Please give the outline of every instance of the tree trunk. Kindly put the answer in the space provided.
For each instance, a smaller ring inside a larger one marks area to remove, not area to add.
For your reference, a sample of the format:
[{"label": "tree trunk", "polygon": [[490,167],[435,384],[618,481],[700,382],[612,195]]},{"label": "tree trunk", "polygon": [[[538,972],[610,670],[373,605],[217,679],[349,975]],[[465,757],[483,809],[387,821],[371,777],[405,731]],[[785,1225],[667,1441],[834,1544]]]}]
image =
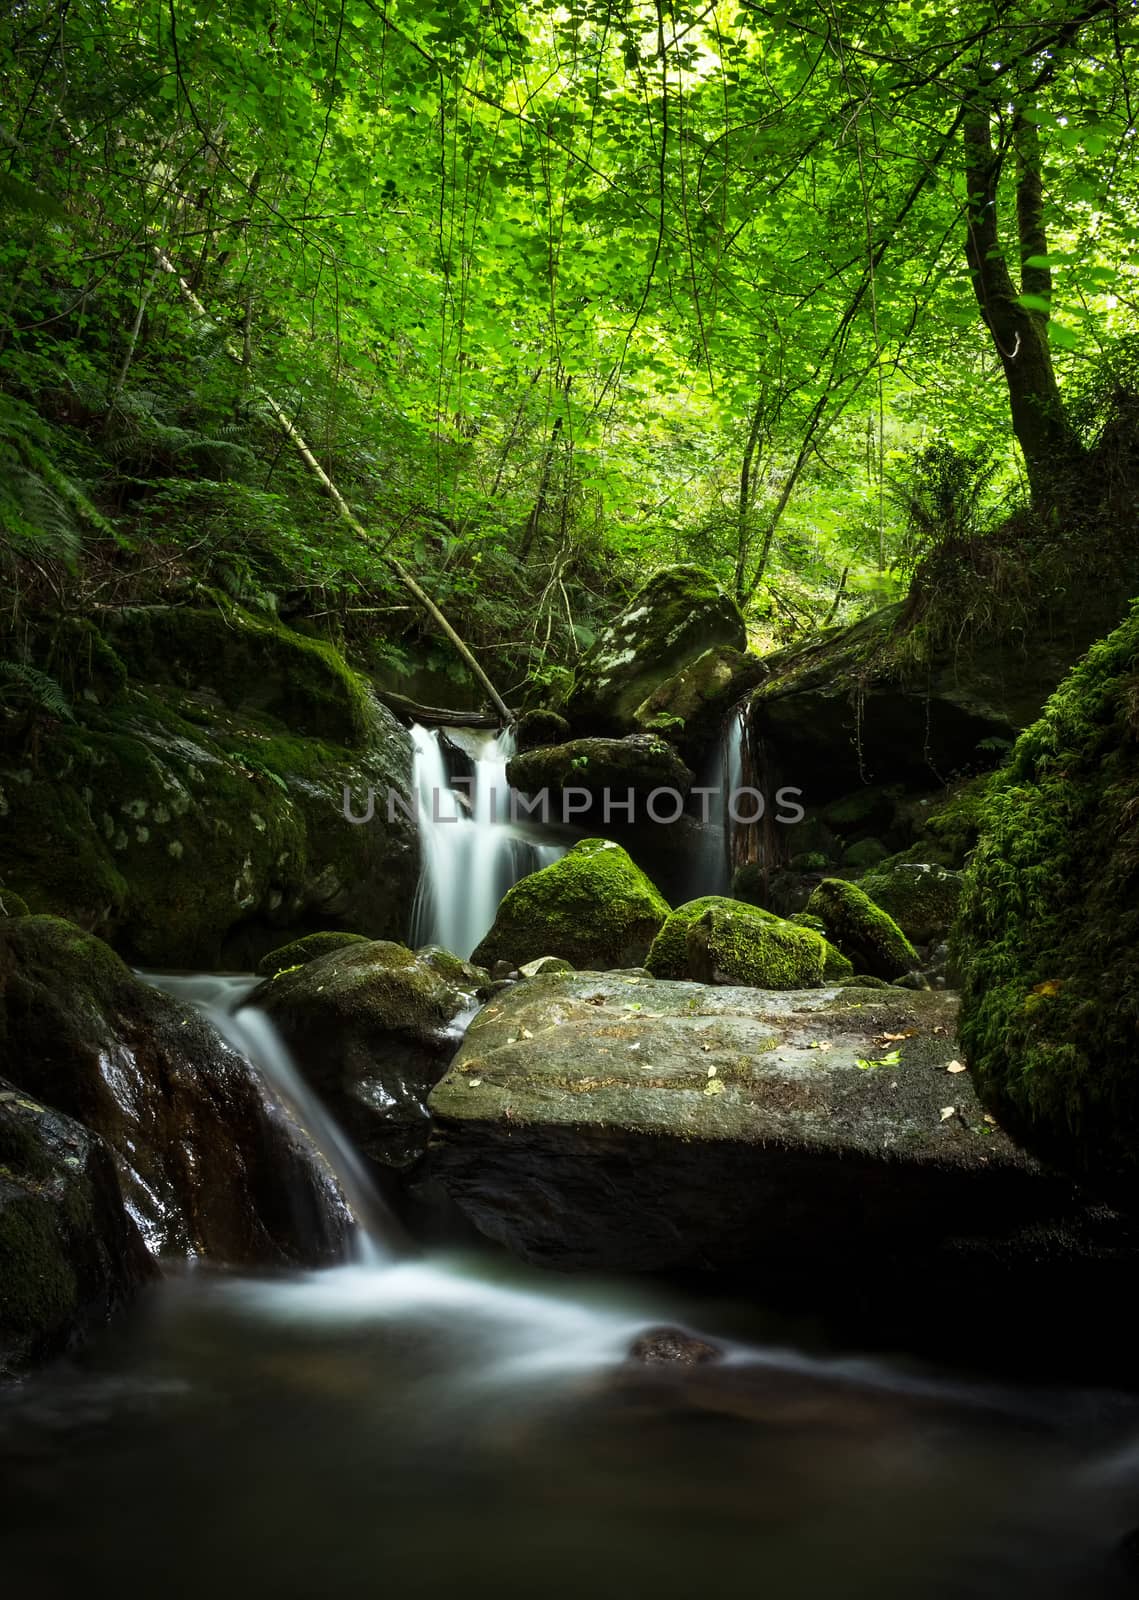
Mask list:
[{"label": "tree trunk", "polygon": [[1001,361],[1008,389],[1014,431],[1023,453],[1033,500],[1042,505],[1053,504],[1062,496],[1071,471],[1083,452],[1067,416],[1052,365],[1046,309],[1021,305],[1019,295],[1051,299],[1051,276],[1047,269],[1026,263],[1047,253],[1039,156],[1035,127],[1018,120],[1013,135],[1017,164],[1017,214],[1021,288],[1017,289],[1000,243],[998,217],[998,186],[1004,157],[993,149],[990,103],[981,98],[967,110],[963,121],[968,208],[967,258],[980,311]]}]

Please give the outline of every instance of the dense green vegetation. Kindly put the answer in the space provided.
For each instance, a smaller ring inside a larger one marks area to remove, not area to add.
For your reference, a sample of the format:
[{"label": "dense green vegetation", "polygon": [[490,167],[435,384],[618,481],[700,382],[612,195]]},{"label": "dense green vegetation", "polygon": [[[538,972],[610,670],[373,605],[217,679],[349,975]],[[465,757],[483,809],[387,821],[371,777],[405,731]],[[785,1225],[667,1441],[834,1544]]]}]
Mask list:
[{"label": "dense green vegetation", "polygon": [[[38,618],[214,590],[351,640],[381,668],[457,661],[395,574],[393,559],[418,578],[508,693],[572,660],[649,568],[695,558],[736,591],[760,638],[791,637],[897,590],[938,545],[977,567],[977,543],[1002,521],[1023,541],[1078,522],[1130,479],[1117,418],[1134,391],[1138,211],[1130,56],[1139,40],[1139,15],[1119,0],[886,5],[878,0],[697,6],[575,0],[566,5],[240,0],[17,0],[0,23],[0,562],[12,597],[5,611],[4,694],[30,693],[64,717],[67,702]],[[352,529],[280,431],[281,415],[300,430],[367,530]]]}]

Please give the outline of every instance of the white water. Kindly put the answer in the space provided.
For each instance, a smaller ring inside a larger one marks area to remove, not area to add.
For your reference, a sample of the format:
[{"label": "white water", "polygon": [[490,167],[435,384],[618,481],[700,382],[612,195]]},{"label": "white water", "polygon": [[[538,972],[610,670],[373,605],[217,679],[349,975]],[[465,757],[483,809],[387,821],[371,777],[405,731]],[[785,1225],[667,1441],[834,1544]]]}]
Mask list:
[{"label": "white water", "polygon": [[[466,959],[490,929],[503,894],[519,879],[561,857],[565,847],[537,840],[511,819],[506,766],[515,748],[511,731],[492,737],[471,735],[465,730],[430,730],[415,724],[411,730],[415,751],[415,782],[423,864],[413,912],[413,945],[437,944]],[[473,757],[474,780],[449,780],[441,738],[444,734]]]},{"label": "white water", "polygon": [[730,895],[733,872],[731,851],[733,823],[729,808],[731,797],[742,785],[743,711],[737,707],[727,716],[718,740],[707,761],[700,783],[719,792],[711,801],[713,817],[702,831],[689,885],[690,896],[694,898],[707,895]]},{"label": "white water", "polygon": [[260,980],[249,975],[141,973],[155,987],[199,1011],[234,1050],[245,1058],[260,1075],[267,1089],[303,1131],[336,1178],[357,1226],[353,1250],[357,1261],[374,1265],[390,1259],[393,1243],[401,1237],[401,1230],[377,1191],[360,1156],[298,1070],[272,1021],[263,1011],[242,1004]]}]

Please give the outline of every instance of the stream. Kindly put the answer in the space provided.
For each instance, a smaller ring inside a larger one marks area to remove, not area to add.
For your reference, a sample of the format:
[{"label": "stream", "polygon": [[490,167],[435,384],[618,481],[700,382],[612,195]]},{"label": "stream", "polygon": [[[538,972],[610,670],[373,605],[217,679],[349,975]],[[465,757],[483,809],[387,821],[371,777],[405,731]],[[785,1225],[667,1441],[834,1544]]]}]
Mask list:
[{"label": "stream", "polygon": [[[410,1596],[711,1596],[1040,1597],[1107,1597],[1135,1592],[1115,1548],[1139,1512],[1139,1416],[1134,1400],[1103,1392],[1015,1390],[899,1359],[865,1359],[820,1348],[810,1329],[782,1326],[756,1308],[685,1297],[661,1286],[554,1278],[488,1254],[414,1254],[345,1138],[304,1085],[267,1018],[242,1004],[251,980],[210,975],[151,978],[204,1011],[249,1058],[334,1169],[361,1225],[350,1260],[324,1271],[255,1277],[176,1265],[127,1320],[77,1358],[0,1392],[0,1450],[9,1482],[0,1511],[6,1593],[46,1596],[125,1583],[161,1595],[337,1600],[375,1591]],[[683,1368],[629,1362],[631,1341],[657,1325],[688,1326],[720,1346],[721,1360]]]}]

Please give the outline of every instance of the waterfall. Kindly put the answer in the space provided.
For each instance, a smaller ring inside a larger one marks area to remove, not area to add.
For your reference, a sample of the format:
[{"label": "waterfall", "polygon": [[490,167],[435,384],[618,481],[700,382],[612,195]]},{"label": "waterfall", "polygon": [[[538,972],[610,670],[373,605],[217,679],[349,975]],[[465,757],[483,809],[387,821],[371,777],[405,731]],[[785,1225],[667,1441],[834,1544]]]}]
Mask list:
[{"label": "waterfall", "polygon": [[402,1232],[369,1176],[365,1163],[298,1070],[276,1028],[266,1013],[243,1004],[260,980],[254,977],[219,974],[179,975],[140,972],[139,976],[174,998],[195,1008],[236,1052],[250,1063],[270,1092],[304,1134],[335,1177],[357,1226],[353,1252],[358,1262],[375,1264],[388,1259]]},{"label": "waterfall", "polygon": [[[423,864],[413,912],[412,945],[437,944],[466,959],[490,929],[501,898],[521,878],[561,857],[564,846],[539,839],[511,821],[506,765],[514,751],[514,735],[508,730],[493,738],[473,736],[466,730],[428,729],[414,724],[411,731],[415,752],[415,782]],[[472,758],[473,776],[465,780],[450,776],[444,743],[447,739]]]},{"label": "waterfall", "polygon": [[744,708],[738,705],[725,718],[717,743],[707,758],[700,780],[701,786],[717,791],[709,800],[709,820],[702,830],[688,889],[692,898],[707,895],[730,895],[734,868],[738,863],[734,858],[733,821],[730,811],[732,797],[741,787],[743,780]]}]

